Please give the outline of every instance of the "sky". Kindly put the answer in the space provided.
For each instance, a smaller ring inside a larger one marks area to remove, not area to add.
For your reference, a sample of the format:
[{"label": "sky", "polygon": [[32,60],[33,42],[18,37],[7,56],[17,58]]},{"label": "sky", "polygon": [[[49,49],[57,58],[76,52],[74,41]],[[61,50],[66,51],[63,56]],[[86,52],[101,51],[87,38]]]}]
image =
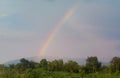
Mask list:
[{"label": "sky", "polygon": [[65,0],[0,0],[0,63],[3,63],[12,60],[25,57],[29,57],[38,56],[40,49],[41,49],[40,46],[42,46],[45,40],[50,32],[54,27],[56,23],[60,20],[67,11],[72,6],[77,2],[79,1],[77,9],[74,12],[64,24],[60,27],[55,34],[55,36],[49,44],[49,45],[44,53],[43,52],[43,56],[60,57],[84,58],[85,58],[89,56],[96,56],[101,59],[107,58],[111,58],[115,56],[120,56],[120,30],[119,32],[120,26],[120,8],[119,10],[120,5],[120,1],[118,0]]}]

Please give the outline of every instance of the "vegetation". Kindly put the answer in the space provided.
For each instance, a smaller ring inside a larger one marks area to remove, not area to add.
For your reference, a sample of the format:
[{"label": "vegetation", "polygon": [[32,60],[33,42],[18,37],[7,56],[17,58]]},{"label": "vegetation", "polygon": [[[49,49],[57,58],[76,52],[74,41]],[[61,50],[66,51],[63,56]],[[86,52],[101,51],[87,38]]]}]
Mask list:
[{"label": "vegetation", "polygon": [[41,63],[37,63],[33,61],[29,61],[23,58],[19,61],[21,62],[17,64],[12,64],[8,66],[2,65],[0,65],[0,78],[120,78],[120,57],[113,57],[113,59],[111,59],[110,63],[111,64],[107,66],[103,66],[96,56],[91,56],[86,59],[86,64],[84,65],[80,65],[75,61],[69,60],[69,61],[64,63],[62,59],[50,61],[45,60],[47,59],[43,59],[39,62]]}]

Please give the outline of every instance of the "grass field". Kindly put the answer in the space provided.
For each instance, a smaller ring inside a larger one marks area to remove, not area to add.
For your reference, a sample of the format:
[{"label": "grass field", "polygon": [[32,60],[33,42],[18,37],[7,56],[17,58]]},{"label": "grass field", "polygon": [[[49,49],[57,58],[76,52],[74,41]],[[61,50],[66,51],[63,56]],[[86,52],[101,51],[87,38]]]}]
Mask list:
[{"label": "grass field", "polygon": [[5,71],[1,70],[0,73],[0,78],[120,78],[120,73],[91,73],[87,74],[83,73],[70,73],[62,71],[57,71],[51,72],[53,71],[47,71],[40,69],[32,69],[34,70],[29,69],[25,71],[21,73],[20,73],[14,70],[3,70]]}]

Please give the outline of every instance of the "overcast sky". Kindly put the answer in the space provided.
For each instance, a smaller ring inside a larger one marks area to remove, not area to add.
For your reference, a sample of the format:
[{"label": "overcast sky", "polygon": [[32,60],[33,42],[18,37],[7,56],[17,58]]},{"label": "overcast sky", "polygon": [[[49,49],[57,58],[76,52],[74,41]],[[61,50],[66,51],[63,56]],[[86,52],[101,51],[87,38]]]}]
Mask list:
[{"label": "overcast sky", "polygon": [[[62,57],[87,58],[85,57],[89,56],[97,56],[100,58],[110,58],[114,56],[120,56],[120,5],[120,1],[118,0],[80,0],[78,6],[76,10],[73,14],[62,27],[58,31],[44,54],[45,56]],[[0,63],[3,63],[7,61],[19,58],[37,56],[39,53],[40,47],[49,33],[53,28],[54,26],[61,18],[67,11],[69,8],[75,4],[77,0],[0,0]]]}]

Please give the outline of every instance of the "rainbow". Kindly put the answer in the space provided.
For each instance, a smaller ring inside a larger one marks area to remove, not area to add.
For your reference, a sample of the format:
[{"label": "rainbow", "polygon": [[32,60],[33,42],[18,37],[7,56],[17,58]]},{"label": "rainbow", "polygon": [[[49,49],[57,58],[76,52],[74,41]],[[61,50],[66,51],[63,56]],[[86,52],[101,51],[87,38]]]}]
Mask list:
[{"label": "rainbow", "polygon": [[67,21],[77,8],[78,4],[78,2],[76,3],[69,9],[67,11],[64,15],[60,20],[59,22],[58,20],[58,22],[51,31],[48,35],[41,47],[40,46],[39,56],[43,54],[44,53],[46,53],[44,52],[48,49],[47,48],[52,41],[55,36],[57,32],[63,24]]}]

